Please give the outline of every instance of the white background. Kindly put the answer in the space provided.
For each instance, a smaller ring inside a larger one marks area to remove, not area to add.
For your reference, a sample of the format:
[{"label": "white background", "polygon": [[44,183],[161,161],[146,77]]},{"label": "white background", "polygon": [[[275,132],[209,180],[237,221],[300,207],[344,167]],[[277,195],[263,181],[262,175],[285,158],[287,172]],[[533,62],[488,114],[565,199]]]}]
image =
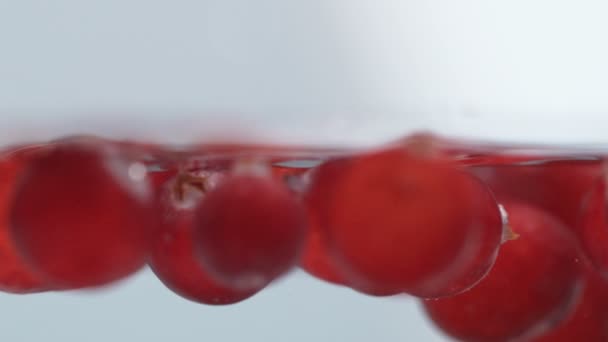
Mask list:
[{"label": "white background", "polygon": [[[198,0],[14,1],[0,0],[0,143],[50,138],[64,134],[88,133],[176,142],[210,140],[229,132],[252,138],[266,136],[273,140],[319,144],[373,144],[419,129],[429,129],[443,134],[499,140],[569,143],[605,143],[608,79],[607,6],[604,1],[542,1],[536,0],[486,1],[322,0],[292,1],[270,0]],[[26,297],[0,295],[0,340],[13,341],[267,341],[440,341],[409,298],[375,299],[324,284],[297,272],[248,301],[231,307],[213,308],[193,304],[174,296],[146,271],[114,288],[95,294],[43,294]]]}]

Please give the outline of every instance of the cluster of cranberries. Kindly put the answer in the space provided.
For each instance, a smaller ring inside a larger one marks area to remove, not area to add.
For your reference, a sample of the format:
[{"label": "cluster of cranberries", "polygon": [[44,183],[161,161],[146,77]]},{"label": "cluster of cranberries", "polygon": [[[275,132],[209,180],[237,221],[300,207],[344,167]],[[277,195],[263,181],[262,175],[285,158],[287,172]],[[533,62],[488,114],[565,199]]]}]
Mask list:
[{"label": "cluster of cranberries", "polygon": [[0,290],[15,293],[70,290],[103,286],[129,276],[147,264],[169,289],[188,300],[213,305],[226,305],[248,299],[297,266],[315,277],[374,297],[406,294],[419,298],[428,315],[445,334],[462,341],[608,341],[608,226],[606,168],[602,159],[561,159],[538,161],[538,157],[497,154],[476,155],[442,147],[431,138],[418,136],[377,149],[343,154],[319,153],[319,160],[304,162],[294,151],[248,146],[199,146],[188,149],[174,149],[82,137],[5,149],[0,155]]}]

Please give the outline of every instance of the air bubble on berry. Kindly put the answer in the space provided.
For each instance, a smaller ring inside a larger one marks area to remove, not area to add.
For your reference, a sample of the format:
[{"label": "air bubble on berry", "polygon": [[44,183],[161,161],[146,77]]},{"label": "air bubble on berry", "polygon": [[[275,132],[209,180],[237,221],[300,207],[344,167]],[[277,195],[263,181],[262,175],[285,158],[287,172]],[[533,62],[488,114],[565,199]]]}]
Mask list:
[{"label": "air bubble on berry", "polygon": [[142,181],[146,178],[147,173],[147,169],[145,165],[141,163],[137,162],[131,164],[128,168],[128,174],[131,179],[132,180],[137,182]]},{"label": "air bubble on berry", "polygon": [[120,152],[111,148],[107,148],[101,153],[105,153],[104,161],[104,165],[113,176],[114,180],[120,184],[126,190],[139,198],[137,199],[147,201],[151,199],[151,192],[150,185],[146,176],[147,170],[143,164],[136,162],[130,162],[126,165],[124,156],[120,154]]}]

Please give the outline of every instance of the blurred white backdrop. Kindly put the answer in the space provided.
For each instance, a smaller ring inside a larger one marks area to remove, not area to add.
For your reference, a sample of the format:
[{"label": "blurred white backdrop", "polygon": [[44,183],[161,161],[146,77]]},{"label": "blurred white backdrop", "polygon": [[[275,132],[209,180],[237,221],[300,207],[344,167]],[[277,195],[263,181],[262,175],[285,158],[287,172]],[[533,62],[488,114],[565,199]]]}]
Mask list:
[{"label": "blurred white backdrop", "polygon": [[542,142],[606,142],[608,97],[604,95],[608,76],[608,45],[604,44],[608,26],[604,19],[608,4],[600,0],[520,0],[493,2],[478,0],[451,1],[355,0],[258,0],[96,1],[58,0],[51,2],[25,0],[17,2],[0,0],[0,124],[2,141],[79,132],[91,132],[117,136],[150,137],[177,142],[205,139],[226,130],[266,132],[276,140],[319,143],[368,144],[386,140],[420,128],[460,136]]},{"label": "blurred white backdrop", "polygon": [[[421,128],[452,135],[505,140],[568,143],[605,143],[608,69],[608,47],[604,43],[608,27],[605,17],[608,7],[605,1],[519,0],[492,2],[480,0],[449,1],[357,0],[194,0],[18,1],[0,0],[0,143],[86,133],[177,142],[211,139],[226,132],[269,137],[273,140],[317,144],[369,144],[381,142]],[[171,294],[146,271],[110,290],[94,294],[43,294],[25,297],[0,295],[1,341],[110,341],[114,340],[179,341],[441,341],[421,315],[412,299],[374,299],[322,283],[297,272],[250,300],[232,307],[213,308],[192,304]]]}]

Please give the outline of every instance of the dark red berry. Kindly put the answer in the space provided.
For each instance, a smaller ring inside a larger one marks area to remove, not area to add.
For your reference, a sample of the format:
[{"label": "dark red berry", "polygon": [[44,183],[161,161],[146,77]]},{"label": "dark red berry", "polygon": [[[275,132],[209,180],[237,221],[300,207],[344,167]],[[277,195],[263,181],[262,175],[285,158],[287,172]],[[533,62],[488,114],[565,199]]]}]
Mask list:
[{"label": "dark red berry", "polygon": [[196,302],[212,305],[223,305],[236,303],[248,298],[258,292],[261,288],[255,289],[239,290],[221,285],[211,278],[196,257],[194,252],[193,229],[194,208],[204,195],[204,189],[198,188],[196,184],[190,184],[186,181],[180,185],[175,182],[180,181],[179,177],[167,183],[159,197],[160,228],[154,239],[149,265],[158,278],[172,291],[183,297]]},{"label": "dark red berry", "polygon": [[111,146],[95,141],[62,141],[44,148],[32,156],[16,190],[11,217],[11,233],[23,257],[39,276],[54,286],[65,288],[78,288],[102,285],[128,276],[143,266],[148,250],[148,235],[153,217],[152,205],[143,165],[126,160]]},{"label": "dark red berry", "polygon": [[14,194],[14,190],[20,176],[27,164],[28,157],[31,153],[35,153],[36,147],[27,147],[16,150],[2,152],[0,159],[0,290],[13,293],[28,293],[44,291],[49,288],[44,281],[34,274],[19,253],[13,241],[10,236],[10,229],[9,214]]},{"label": "dark red berry", "polygon": [[506,341],[517,338],[529,338],[546,332],[565,318],[580,293],[581,277],[578,252],[566,227],[558,220],[542,210],[520,203],[510,202],[504,204],[508,213],[511,228],[518,238],[503,244],[495,264],[486,277],[478,284],[470,290],[452,297],[425,301],[423,303],[430,317],[443,332],[457,339],[465,341]]},{"label": "dark red berry", "polygon": [[245,173],[229,175],[213,189],[207,193],[196,209],[194,221],[195,246],[203,266],[218,283],[237,289],[259,289],[286,272],[296,265],[300,256],[306,232],[306,220],[304,208],[299,200],[280,182],[268,176]]}]

